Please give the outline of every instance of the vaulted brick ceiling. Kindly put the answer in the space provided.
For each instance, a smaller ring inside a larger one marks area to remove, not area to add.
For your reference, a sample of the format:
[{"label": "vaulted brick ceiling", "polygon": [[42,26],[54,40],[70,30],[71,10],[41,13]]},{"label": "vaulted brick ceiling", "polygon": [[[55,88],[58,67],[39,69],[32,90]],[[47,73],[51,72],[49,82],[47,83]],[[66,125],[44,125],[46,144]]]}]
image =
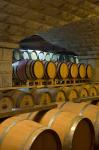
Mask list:
[{"label": "vaulted brick ceiling", "polygon": [[68,24],[72,22],[79,21],[83,19],[99,16],[99,0],[53,0],[0,0],[0,42],[3,41],[16,43],[23,38],[34,34],[39,32],[48,31],[48,30],[53,28],[62,26]]},{"label": "vaulted brick ceiling", "polygon": [[98,55],[99,58],[99,17],[92,17],[90,18],[82,19],[82,20],[75,22],[69,23],[68,25],[64,25],[64,26],[52,29],[50,31],[42,33],[39,33],[40,37],[41,36],[48,41],[55,45],[58,45],[62,47],[65,47],[67,50],[76,52],[79,55],[91,55],[92,57]]}]

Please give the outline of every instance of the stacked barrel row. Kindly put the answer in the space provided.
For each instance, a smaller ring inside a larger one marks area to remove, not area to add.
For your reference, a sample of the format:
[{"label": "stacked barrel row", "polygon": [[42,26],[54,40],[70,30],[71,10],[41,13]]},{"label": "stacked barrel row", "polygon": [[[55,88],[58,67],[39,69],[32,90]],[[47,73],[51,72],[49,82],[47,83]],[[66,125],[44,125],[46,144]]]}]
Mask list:
[{"label": "stacked barrel row", "polygon": [[15,80],[24,81],[38,79],[56,79],[54,78],[61,79],[68,79],[66,78],[73,79],[78,79],[76,78],[83,79],[91,79],[92,77],[92,67],[89,63],[88,65],[83,64],[79,64],[68,62],[60,62],[46,61],[34,60],[36,61],[30,60],[21,60],[16,62],[12,64],[13,68],[13,77]]},{"label": "stacked barrel row", "polygon": [[71,55],[61,54],[57,53],[45,52],[40,51],[36,50],[38,51],[32,50],[14,50],[13,53],[13,62],[17,62],[16,61],[24,59],[29,60],[35,60],[39,59],[39,60],[54,61],[66,61],[77,62],[78,61],[77,56]]},{"label": "stacked barrel row", "polygon": [[16,61],[24,59],[29,59],[36,60],[38,57],[38,53],[37,55],[36,51],[29,51],[31,52],[26,51],[22,50],[24,51],[17,50],[14,50],[13,53],[13,60]]},{"label": "stacked barrel row", "polygon": [[14,50],[13,53],[13,58],[14,62],[20,60],[24,59],[29,60],[29,59],[32,60],[38,60],[36,59],[49,61],[52,60],[58,60],[56,59],[60,56],[57,54],[55,54],[48,52],[37,51],[31,50],[28,51],[26,50],[27,51],[23,50],[19,51],[21,50]]},{"label": "stacked barrel row", "polygon": [[14,108],[21,108],[32,107],[36,105],[44,105],[49,104],[53,102],[73,101],[78,100],[84,97],[92,96],[96,96],[99,95],[98,89],[93,85],[84,85],[80,86],[68,87],[50,88],[32,89],[31,89],[27,91],[24,88],[24,91],[20,90],[13,90],[6,93],[1,93],[0,96],[0,112],[4,112],[11,111],[13,107]]},{"label": "stacked barrel row", "polygon": [[[99,128],[96,129],[98,130],[94,130],[94,127],[98,127],[97,126],[98,119],[95,125],[94,121],[96,116],[95,115],[98,111],[96,106],[89,106],[90,109],[85,109],[88,110],[84,112],[87,112],[82,114],[84,115],[79,115],[79,112],[81,108],[89,104],[78,104],[76,105],[80,105],[78,111],[74,109],[79,107],[74,106],[74,107],[73,111],[75,112],[69,111],[69,105],[73,105],[71,102],[71,104],[67,104],[67,109],[65,109],[66,105],[65,103],[60,103],[57,108],[45,111],[40,111],[22,114],[14,117],[12,117],[4,121],[0,124],[0,133],[1,141],[0,146],[1,150],[9,149],[10,150],[21,150],[19,149],[26,150],[77,150],[94,150],[94,146],[97,146],[98,149],[99,143],[97,139],[99,135]],[[93,116],[90,115],[90,112],[93,112]]]}]

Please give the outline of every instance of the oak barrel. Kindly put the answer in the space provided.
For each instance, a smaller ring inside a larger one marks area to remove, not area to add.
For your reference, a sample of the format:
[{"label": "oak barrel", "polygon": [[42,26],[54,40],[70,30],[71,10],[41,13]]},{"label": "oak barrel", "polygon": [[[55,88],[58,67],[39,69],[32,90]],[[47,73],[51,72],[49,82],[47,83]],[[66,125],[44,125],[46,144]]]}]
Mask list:
[{"label": "oak barrel", "polygon": [[[93,150],[94,142],[94,131],[93,126],[90,120],[89,119],[78,116],[76,114],[69,112],[63,112],[57,110],[57,109],[53,109],[51,110],[41,114],[41,112],[37,113],[35,113],[35,115],[30,116],[31,119],[35,119],[34,120],[39,122],[44,125],[49,125],[47,126],[55,130],[58,134],[61,140],[63,148],[63,150]],[[82,143],[83,140],[83,145]],[[83,138],[84,137],[86,138]]]},{"label": "oak barrel", "polygon": [[69,74],[69,70],[67,64],[64,62],[56,62],[57,68],[57,77],[62,79],[66,79],[67,78]]},{"label": "oak barrel", "polygon": [[2,123],[1,122],[0,129],[0,150],[61,150],[61,143],[59,138],[56,132],[51,129],[50,129],[39,124],[33,121],[27,120],[17,120],[16,117],[11,117],[13,118],[8,119]]},{"label": "oak barrel", "polygon": [[22,58],[22,54],[20,50],[16,49],[14,49],[13,52],[13,60],[16,61],[23,59]]},{"label": "oak barrel", "polygon": [[13,99],[9,96],[7,96],[3,94],[1,94],[0,97],[0,113],[8,112],[11,111],[14,106],[13,101]]},{"label": "oak barrel", "polygon": [[34,99],[33,95],[27,92],[24,92],[20,90],[14,90],[10,92],[9,92],[8,96],[9,94],[13,99],[14,106],[18,108],[22,108],[27,107],[34,106],[35,102],[34,104]]},{"label": "oak barrel", "polygon": [[40,105],[48,104],[52,102],[52,98],[50,93],[48,89],[47,88],[44,88],[40,89],[35,89],[31,90],[31,94],[33,95],[35,100],[35,104]]},{"label": "oak barrel", "polygon": [[99,138],[98,140],[99,134],[99,107],[96,106],[91,104],[88,102],[87,103],[85,102],[79,103],[67,102],[65,103],[60,105],[59,108],[60,109],[63,111],[64,111],[68,112],[67,111],[78,114],[78,115],[83,116],[89,118],[92,122],[94,126],[96,139],[95,138],[96,144],[96,146],[97,144],[99,149]]},{"label": "oak barrel", "polygon": [[64,91],[65,90],[63,90],[59,88],[49,88],[48,91],[49,89],[49,93],[50,93],[52,98],[54,102],[59,102],[66,101],[66,95]]},{"label": "oak barrel", "polygon": [[44,62],[44,67],[45,65],[44,69],[45,67],[45,78],[52,79],[54,79],[56,77],[56,73],[57,71],[55,62],[51,61],[47,62]]},{"label": "oak barrel", "polygon": [[13,72],[15,72],[13,74],[15,79],[22,81],[26,81],[27,80],[26,69],[26,65],[28,61],[29,60],[21,60],[19,61],[18,61],[12,64],[13,68]]},{"label": "oak barrel", "polygon": [[39,60],[45,60],[45,56],[44,52],[41,52],[38,54]]},{"label": "oak barrel", "polygon": [[42,79],[44,76],[44,66],[42,61],[38,60],[32,60],[28,61],[28,62],[26,66],[26,74],[28,79]]},{"label": "oak barrel", "polygon": [[67,60],[67,58],[65,54],[60,54],[59,57],[59,61],[62,62]]},{"label": "oak barrel", "polygon": [[78,65],[78,77],[81,77],[79,78],[84,79],[86,75],[86,68],[85,64],[81,63],[79,64]]},{"label": "oak barrel", "polygon": [[59,55],[54,53],[52,56],[51,60],[54,61],[58,61],[59,59]]},{"label": "oak barrel", "polygon": [[78,92],[80,98],[87,97],[89,96],[89,93],[87,88],[82,86],[76,86],[75,88]]},{"label": "oak barrel", "polygon": [[69,62],[67,63],[69,70],[69,77],[75,79],[77,78],[78,74],[78,65],[75,63]]},{"label": "oak barrel", "polygon": [[92,66],[93,65],[89,64],[87,65],[86,66],[86,77],[89,79],[93,78],[92,77],[92,69],[93,71]]},{"label": "oak barrel", "polygon": [[38,58],[36,51],[31,51],[30,54],[31,59],[33,60],[37,60]]},{"label": "oak barrel", "polygon": [[23,59],[29,60],[30,59],[30,55],[28,51],[23,51],[22,53]]},{"label": "oak barrel", "polygon": [[74,101],[78,98],[79,98],[78,92],[75,88],[69,87],[64,87],[63,86],[62,91],[63,89],[66,94],[66,99],[70,101]]},{"label": "oak barrel", "polygon": [[47,61],[51,61],[51,56],[49,52],[47,54],[46,52],[45,59]]},{"label": "oak barrel", "polygon": [[97,88],[95,86],[91,86],[89,89],[89,95],[92,96],[97,96],[98,94]]},{"label": "oak barrel", "polygon": [[89,94],[89,96],[97,96],[98,94],[98,89],[99,89],[97,85],[95,84],[86,84],[88,85],[83,85],[84,88],[86,88]]},{"label": "oak barrel", "polygon": [[99,93],[99,83],[94,83],[94,87],[96,88],[97,92],[98,95]]},{"label": "oak barrel", "polygon": [[98,111],[98,108],[94,105],[93,105],[88,102],[76,103],[71,102],[67,102],[63,104],[62,105],[61,110],[64,111],[69,111],[73,113],[78,113],[76,114],[84,115],[84,116],[89,118],[90,120],[94,122],[96,115]]}]

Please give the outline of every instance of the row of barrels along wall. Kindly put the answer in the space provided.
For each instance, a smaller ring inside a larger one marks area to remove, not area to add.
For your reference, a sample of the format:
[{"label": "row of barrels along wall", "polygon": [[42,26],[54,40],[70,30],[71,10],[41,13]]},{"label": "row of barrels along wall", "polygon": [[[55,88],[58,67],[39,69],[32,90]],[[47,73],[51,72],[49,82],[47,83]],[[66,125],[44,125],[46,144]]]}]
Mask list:
[{"label": "row of barrels along wall", "polygon": [[[10,149],[18,150],[21,148],[20,147],[25,150],[35,150],[33,149],[42,150],[61,150],[61,148],[60,141],[61,141],[62,146],[62,150],[94,150],[95,139],[95,135],[94,128],[92,123],[88,118],[81,116],[80,117],[77,113],[73,113],[68,111],[62,111],[58,108],[54,108],[54,109],[48,111],[44,111],[29,113],[22,114],[14,117],[12,117],[4,121],[0,124],[0,136],[2,140],[1,145],[1,150]],[[32,133],[31,135],[31,139],[32,139],[38,140],[37,141],[36,143],[34,140],[31,140],[32,141],[30,144],[30,131]],[[43,128],[44,134],[42,134],[42,126],[44,126]],[[13,139],[14,142],[10,142],[12,141],[9,139]],[[5,133],[5,130],[9,131]],[[60,138],[59,142],[58,135]],[[38,138],[39,136],[40,134],[40,138]]]},{"label": "row of barrels along wall", "polygon": [[28,50],[14,50],[13,53],[13,62],[24,59],[30,60],[28,59],[33,60],[37,60],[37,59],[41,60],[50,61],[69,61],[76,62],[76,59],[79,60],[76,58],[75,60],[74,57],[75,56],[71,55],[60,54],[54,53],[46,52],[31,50],[26,51]]},{"label": "row of barrels along wall", "polygon": [[69,63],[62,62],[58,62],[48,61],[50,62],[37,60],[36,61],[30,60],[20,60],[22,61],[18,61],[12,64],[13,68],[13,78],[20,81],[24,81],[38,79],[56,79],[54,78],[63,79],[68,79],[66,78],[75,79],[79,78],[82,79],[91,79],[92,77],[92,67],[89,63],[88,65],[83,64],[79,64],[68,62]]},{"label": "row of barrels along wall", "polygon": [[83,86],[67,87],[54,88],[50,88],[32,89],[28,90],[28,92],[24,90],[25,91],[17,90],[13,90],[9,92],[5,93],[1,93],[0,96],[0,112],[4,112],[11,111],[13,107],[14,108],[23,108],[32,106],[37,105],[44,105],[49,104],[53,102],[71,101],[75,101],[76,99],[91,96],[97,96],[99,93],[97,88],[93,85],[87,85]]},{"label": "row of barrels along wall", "polygon": [[50,60],[54,60],[58,61],[57,60],[56,58],[58,57],[55,58],[56,54],[53,54],[52,52],[52,54],[48,52],[47,51],[45,55],[43,51],[42,53],[41,51],[37,53],[37,52],[33,50],[32,52],[32,50],[28,51],[22,50],[24,51],[20,50],[22,51],[18,50],[14,50],[13,53],[13,60],[16,61],[24,59],[30,60],[28,59],[33,60],[38,60],[36,59],[50,61]]},{"label": "row of barrels along wall", "polygon": [[31,51],[30,53],[27,51],[14,50],[13,53],[13,60],[16,61],[24,59],[31,59],[35,60],[38,59],[38,55],[37,55],[36,51]]}]

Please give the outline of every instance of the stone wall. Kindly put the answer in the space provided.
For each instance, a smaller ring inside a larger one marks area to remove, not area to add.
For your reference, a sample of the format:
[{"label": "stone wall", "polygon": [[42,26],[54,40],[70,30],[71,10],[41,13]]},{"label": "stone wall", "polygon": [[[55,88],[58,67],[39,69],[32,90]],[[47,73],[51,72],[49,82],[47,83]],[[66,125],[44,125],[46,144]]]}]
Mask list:
[{"label": "stone wall", "polygon": [[2,88],[7,87],[11,87],[12,85],[12,49],[0,48],[0,87]]}]

